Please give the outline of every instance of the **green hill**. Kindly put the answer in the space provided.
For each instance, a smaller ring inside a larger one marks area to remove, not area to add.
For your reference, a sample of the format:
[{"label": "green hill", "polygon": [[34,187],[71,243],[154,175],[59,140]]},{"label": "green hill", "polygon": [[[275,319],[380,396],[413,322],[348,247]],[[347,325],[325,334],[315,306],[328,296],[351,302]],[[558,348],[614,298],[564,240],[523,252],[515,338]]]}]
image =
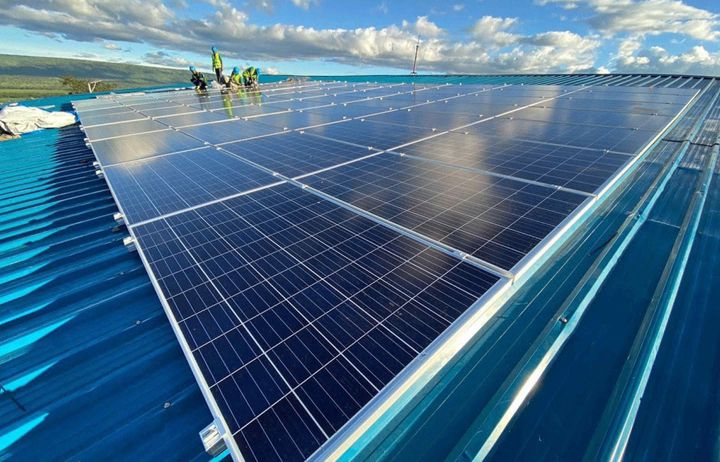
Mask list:
[{"label": "green hill", "polygon": [[83,80],[101,80],[119,89],[123,88],[144,87],[188,82],[188,71],[174,69],[74,59],[7,55],[0,54],[0,102],[6,102],[50,96],[69,94],[70,90],[62,85],[61,78],[68,76]]}]

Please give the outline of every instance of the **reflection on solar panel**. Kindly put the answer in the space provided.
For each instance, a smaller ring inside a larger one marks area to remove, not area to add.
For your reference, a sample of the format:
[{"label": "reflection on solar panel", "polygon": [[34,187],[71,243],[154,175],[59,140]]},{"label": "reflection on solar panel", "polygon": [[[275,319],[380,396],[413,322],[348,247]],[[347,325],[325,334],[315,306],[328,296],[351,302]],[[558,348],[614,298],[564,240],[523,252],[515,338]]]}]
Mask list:
[{"label": "reflection on solar panel", "polygon": [[260,92],[226,95],[182,91],[110,97],[76,104],[90,143],[231,453],[239,460],[300,460],[325,454],[379,417],[381,408],[397,401],[402,386],[434,372],[482,326],[504,290],[564,233],[671,122],[696,94],[690,90],[605,87],[520,86],[392,85],[306,82],[264,86]]}]

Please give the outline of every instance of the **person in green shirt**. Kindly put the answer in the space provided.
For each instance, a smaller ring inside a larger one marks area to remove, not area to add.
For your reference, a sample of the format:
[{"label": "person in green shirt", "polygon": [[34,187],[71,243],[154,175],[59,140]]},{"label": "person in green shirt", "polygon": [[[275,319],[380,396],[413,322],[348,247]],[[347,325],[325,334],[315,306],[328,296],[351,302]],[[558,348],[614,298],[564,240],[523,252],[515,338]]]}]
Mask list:
[{"label": "person in green shirt", "polygon": [[218,50],[215,46],[211,46],[212,56],[212,65],[216,75],[216,81],[221,84],[224,84],[223,68],[223,64],[222,59]]},{"label": "person in green shirt", "polygon": [[239,90],[243,85],[243,75],[239,67],[235,66],[227,82],[227,86],[231,91],[235,92]]},{"label": "person in green shirt", "polygon": [[251,66],[244,70],[242,77],[243,82],[246,87],[252,87],[254,88],[258,86],[259,80],[259,69]]}]

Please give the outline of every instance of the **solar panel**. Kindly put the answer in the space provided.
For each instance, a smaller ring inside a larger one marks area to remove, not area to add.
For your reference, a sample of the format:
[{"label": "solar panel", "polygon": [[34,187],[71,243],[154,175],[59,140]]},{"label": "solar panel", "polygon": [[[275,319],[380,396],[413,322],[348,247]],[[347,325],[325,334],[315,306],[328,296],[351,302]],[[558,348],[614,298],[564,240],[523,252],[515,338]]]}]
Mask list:
[{"label": "solar panel", "polygon": [[562,187],[592,194],[609,178],[632,158],[628,154],[531,141],[453,132],[448,134],[402,147],[397,152],[468,168],[472,168],[482,172],[508,175],[516,178],[535,181],[558,187]]},{"label": "solar panel", "polygon": [[300,460],[308,457],[383,388],[390,380],[498,280],[496,276],[428,247],[290,185],[282,185],[137,227],[135,234],[161,289],[238,447],[246,460]]},{"label": "solar panel", "polygon": [[365,120],[353,120],[346,122],[307,129],[304,133],[323,136],[358,145],[382,150],[392,148],[407,143],[421,139],[434,134],[434,130],[415,127],[408,127],[401,130],[391,128],[386,124],[376,123]]},{"label": "solar panel", "polygon": [[296,177],[366,156],[372,153],[376,152],[363,147],[346,144],[297,132],[288,132],[278,136],[267,137],[224,145],[224,149],[274,172],[279,173],[287,177]]},{"label": "solar panel", "polygon": [[526,269],[533,253],[547,252],[552,238],[566,234],[567,223],[600,194],[696,93],[692,91],[621,90],[552,86],[435,86],[306,82],[262,87],[261,91],[231,95],[185,91],[126,96],[110,94],[107,101],[76,104],[87,136],[220,429],[236,460],[300,460],[311,456],[329,440],[342,441],[347,430],[369,424],[361,410],[397,399],[390,391],[443,354],[453,336],[468,336],[469,320],[485,313],[486,303],[510,285],[514,275]]},{"label": "solar panel", "polygon": [[209,143],[218,145],[257,137],[282,132],[283,128],[274,127],[252,121],[238,120],[229,120],[227,121],[186,127],[179,129],[184,133],[194,138],[201,139]]},{"label": "solar panel", "polygon": [[234,195],[278,182],[272,175],[255,168],[235,157],[214,148],[203,148],[198,150],[119,164],[106,168],[105,172],[116,196],[121,203],[127,222],[132,224],[190,207]]},{"label": "solar panel", "polygon": [[98,161],[104,166],[177,152],[200,148],[204,146],[204,143],[185,134],[169,129],[147,133],[130,135],[93,141],[92,146]]},{"label": "solar panel", "polygon": [[101,114],[97,114],[93,111],[87,114],[83,113],[81,117],[82,123],[87,126],[106,124],[128,121],[143,119],[147,118],[146,117],[138,113],[125,108],[120,110]]},{"label": "solar panel", "polygon": [[130,135],[134,135],[142,133],[164,130],[168,128],[167,126],[149,119],[144,117],[144,119],[134,120],[121,123],[115,123],[86,127],[85,132],[88,137],[94,140]]},{"label": "solar panel", "polygon": [[491,264],[509,270],[587,197],[555,189],[487,175],[434,163],[387,154],[339,167],[304,179],[303,183],[400,225],[477,257]]},{"label": "solar panel", "polygon": [[596,125],[617,127],[636,128],[656,131],[667,125],[672,117],[655,114],[640,114],[628,112],[616,112],[576,109],[571,110],[551,107],[532,107],[519,112],[513,116],[519,119],[555,123],[570,123]]},{"label": "solar panel", "polygon": [[650,140],[658,132],[624,127],[609,127],[590,125],[552,123],[527,120],[503,118],[497,118],[481,124],[463,128],[462,131],[483,136],[493,136],[508,139],[520,139],[568,145],[572,146],[622,152],[630,154],[634,154]]}]

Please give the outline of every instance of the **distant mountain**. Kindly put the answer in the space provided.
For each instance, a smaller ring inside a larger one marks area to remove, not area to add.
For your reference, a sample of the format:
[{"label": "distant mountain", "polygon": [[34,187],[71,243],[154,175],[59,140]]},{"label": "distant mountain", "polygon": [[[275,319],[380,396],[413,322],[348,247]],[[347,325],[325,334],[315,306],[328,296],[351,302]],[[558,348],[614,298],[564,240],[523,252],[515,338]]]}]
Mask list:
[{"label": "distant mountain", "polygon": [[6,55],[0,54],[0,102],[13,101],[24,99],[66,94],[69,92],[60,82],[61,77],[69,76],[86,80],[103,80],[116,84],[118,89],[123,88],[144,87],[179,83],[189,85],[189,71],[128,64],[102,62],[78,59]]},{"label": "distant mountain", "polygon": [[138,82],[151,85],[173,83],[187,80],[188,72],[182,70],[127,64],[104,62],[76,59],[6,55],[0,54],[0,75],[19,75],[57,77],[68,75],[85,79],[99,79],[112,80],[120,82]]}]

